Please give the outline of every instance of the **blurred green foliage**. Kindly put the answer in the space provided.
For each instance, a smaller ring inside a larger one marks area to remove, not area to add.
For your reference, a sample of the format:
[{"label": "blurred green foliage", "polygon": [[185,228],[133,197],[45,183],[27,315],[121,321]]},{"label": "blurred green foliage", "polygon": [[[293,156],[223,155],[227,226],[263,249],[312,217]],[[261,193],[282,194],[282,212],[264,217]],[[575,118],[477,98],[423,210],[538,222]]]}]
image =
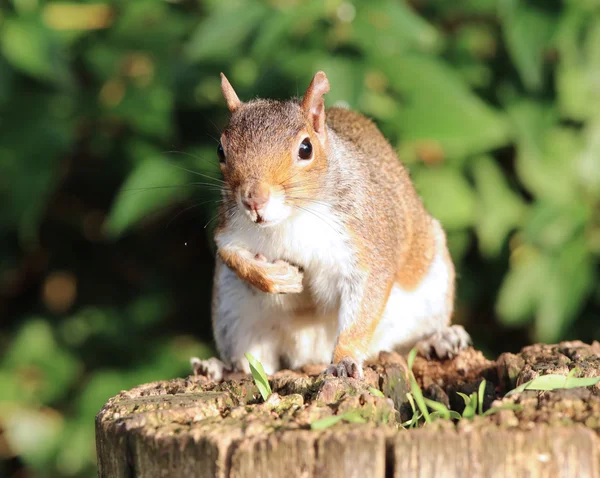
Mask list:
[{"label": "blurred green foliage", "polygon": [[57,2],[39,0],[11,0],[0,6],[0,459],[0,476],[10,476],[23,469],[40,476],[94,476],[94,415],[109,397],[138,383],[187,375],[189,355],[211,356],[209,311],[212,256],[210,233],[217,195],[215,141],[228,116],[219,90],[219,71],[225,71],[242,99],[263,96],[282,98],[303,93],[316,69],[325,69],[332,85],[327,104],[344,103],[374,118],[407,164],[428,207],[444,224],[459,272],[457,316],[487,353],[516,349],[528,341],[600,338],[600,291],[597,285],[600,227],[600,1],[432,0],[269,0],[156,0]]}]

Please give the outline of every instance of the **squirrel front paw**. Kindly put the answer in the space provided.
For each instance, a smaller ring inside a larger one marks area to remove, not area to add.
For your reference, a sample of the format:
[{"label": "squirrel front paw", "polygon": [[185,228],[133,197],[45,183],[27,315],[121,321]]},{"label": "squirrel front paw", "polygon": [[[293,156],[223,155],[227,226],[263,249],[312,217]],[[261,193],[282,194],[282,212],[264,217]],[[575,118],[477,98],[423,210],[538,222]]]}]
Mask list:
[{"label": "squirrel front paw", "polygon": [[326,369],[326,373],[338,377],[349,377],[359,379],[363,379],[363,371],[362,366],[359,362],[354,359],[350,357],[345,357],[336,364],[332,364]]},{"label": "squirrel front paw", "polygon": [[458,325],[451,325],[437,332],[427,339],[420,342],[417,346],[418,351],[423,357],[430,358],[434,355],[441,359],[452,358],[460,352],[470,346],[472,342],[470,336],[462,326]]},{"label": "squirrel front paw", "polygon": [[290,294],[302,292],[303,288],[303,273],[295,266],[283,260],[278,260],[271,262],[261,254],[253,254],[248,251],[247,259],[255,271],[252,277],[249,281],[257,288],[264,292],[278,294]]}]

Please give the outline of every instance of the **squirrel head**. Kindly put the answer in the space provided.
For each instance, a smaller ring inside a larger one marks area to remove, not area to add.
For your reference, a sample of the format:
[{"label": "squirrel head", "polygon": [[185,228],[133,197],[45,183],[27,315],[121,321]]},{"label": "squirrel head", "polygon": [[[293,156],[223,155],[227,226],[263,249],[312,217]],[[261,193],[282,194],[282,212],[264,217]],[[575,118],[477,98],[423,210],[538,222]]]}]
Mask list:
[{"label": "squirrel head", "polygon": [[226,77],[221,73],[223,95],[232,114],[228,125],[222,134],[218,150],[220,166],[229,190],[227,194],[237,203],[237,208],[253,222],[263,226],[274,225],[286,219],[296,212],[310,207],[312,198],[317,196],[327,168],[328,139],[325,124],[324,96],[329,90],[329,82],[324,72],[319,71],[314,76],[302,100],[279,101],[259,99],[244,103],[240,101]]}]

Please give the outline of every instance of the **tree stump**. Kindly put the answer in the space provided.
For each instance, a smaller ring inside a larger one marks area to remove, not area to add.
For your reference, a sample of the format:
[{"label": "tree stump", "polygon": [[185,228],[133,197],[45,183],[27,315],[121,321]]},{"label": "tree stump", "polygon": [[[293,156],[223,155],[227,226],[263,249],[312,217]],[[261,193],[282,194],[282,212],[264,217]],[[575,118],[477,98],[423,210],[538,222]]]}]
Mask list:
[{"label": "tree stump", "polygon": [[[505,392],[532,378],[550,373],[567,375],[572,368],[579,368],[579,376],[600,376],[600,343],[586,345],[580,342],[565,342],[555,345],[533,345],[516,354],[503,354],[495,361],[486,360],[480,352],[470,349],[451,360],[433,362],[417,357],[412,370],[425,395],[461,413],[464,403],[457,392],[472,393],[485,378],[484,409],[510,403],[523,407],[518,410],[504,410],[488,415],[454,421],[440,419],[415,429],[405,430],[400,424],[413,415],[406,393],[410,391],[405,360],[396,354],[381,353],[378,361],[365,367],[365,381],[318,375],[322,368],[278,372],[269,380],[274,393],[264,402],[250,377],[233,376],[218,384],[200,376],[151,383],[123,392],[109,400],[95,419],[99,474],[100,478],[141,477],[399,477],[600,477],[600,386],[541,392],[527,391],[504,398]],[[329,427],[310,429],[314,421],[351,412],[364,418],[364,423],[351,423],[341,420]]]}]

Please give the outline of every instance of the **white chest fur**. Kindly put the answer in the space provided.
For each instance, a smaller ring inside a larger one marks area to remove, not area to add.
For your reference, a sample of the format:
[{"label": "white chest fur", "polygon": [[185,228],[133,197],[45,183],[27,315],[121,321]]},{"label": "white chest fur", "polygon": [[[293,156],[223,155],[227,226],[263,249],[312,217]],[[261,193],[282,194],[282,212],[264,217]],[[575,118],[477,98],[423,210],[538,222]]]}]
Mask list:
[{"label": "white chest fur", "polygon": [[320,306],[331,307],[338,303],[342,280],[348,277],[353,259],[348,235],[343,226],[325,205],[316,205],[312,204],[308,211],[298,210],[290,217],[281,223],[270,227],[261,227],[254,224],[240,214],[236,214],[229,222],[228,226],[217,235],[216,242],[219,247],[230,246],[243,247],[253,252],[262,254],[270,261],[281,259],[301,267],[305,275],[305,286]]}]

